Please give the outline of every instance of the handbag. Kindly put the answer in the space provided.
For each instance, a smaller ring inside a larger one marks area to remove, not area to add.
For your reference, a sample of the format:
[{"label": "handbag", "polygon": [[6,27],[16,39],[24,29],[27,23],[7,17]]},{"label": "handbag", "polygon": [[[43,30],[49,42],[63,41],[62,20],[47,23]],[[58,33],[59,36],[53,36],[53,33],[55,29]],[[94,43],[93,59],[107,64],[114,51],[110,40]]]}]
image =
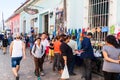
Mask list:
[{"label": "handbag", "polygon": [[61,79],[69,79],[69,74],[67,65],[65,65],[64,68],[63,72],[61,76]]}]

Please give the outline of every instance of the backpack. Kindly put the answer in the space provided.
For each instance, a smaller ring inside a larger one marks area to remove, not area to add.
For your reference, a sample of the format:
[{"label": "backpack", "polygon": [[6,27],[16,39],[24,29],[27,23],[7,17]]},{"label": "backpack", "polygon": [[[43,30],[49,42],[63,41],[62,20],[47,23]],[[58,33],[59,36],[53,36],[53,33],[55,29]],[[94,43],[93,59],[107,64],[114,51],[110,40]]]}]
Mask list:
[{"label": "backpack", "polygon": [[[43,45],[41,45],[41,55],[43,52]],[[33,51],[33,53],[35,53],[36,49],[36,43]]]}]

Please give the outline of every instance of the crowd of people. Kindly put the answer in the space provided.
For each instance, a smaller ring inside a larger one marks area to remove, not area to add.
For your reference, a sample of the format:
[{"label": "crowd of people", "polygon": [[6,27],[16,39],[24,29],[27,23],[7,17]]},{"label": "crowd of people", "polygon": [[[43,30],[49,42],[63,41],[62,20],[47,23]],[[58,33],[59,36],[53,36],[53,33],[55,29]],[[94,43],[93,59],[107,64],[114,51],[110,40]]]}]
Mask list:
[{"label": "crowd of people", "polygon": [[[17,34],[14,40],[9,41],[6,36],[4,37],[3,44],[3,51],[4,55],[6,52],[6,48],[8,43],[10,44],[10,48],[9,53],[10,51],[11,60],[12,70],[16,78],[16,80],[19,80],[19,77],[18,72],[20,67],[20,63],[22,58],[25,59],[26,57],[25,51],[26,47],[30,47],[30,55],[34,57],[34,63],[35,67],[34,71],[36,77],[37,75],[38,80],[42,80],[40,76],[44,76],[45,75],[43,66],[45,59],[49,60],[52,64],[53,66],[52,68],[53,72],[57,70],[59,74],[62,74],[63,70],[65,65],[67,65],[69,74],[71,76],[77,75],[76,74],[74,71],[74,67],[76,64],[76,56],[78,56],[83,62],[83,66],[84,70],[81,78],[85,77],[85,80],[92,80],[92,60],[96,60],[95,59],[93,48],[91,43],[92,33],[87,33],[82,40],[80,38],[81,44],[81,48],[82,49],[78,50],[78,45],[76,41],[76,37],[75,36],[65,35],[66,34],[57,35],[57,36],[50,39],[48,33],[44,33],[36,35],[32,31],[31,36],[25,36],[24,38],[19,34]],[[120,74],[120,33],[118,33],[117,35],[117,39],[116,37],[112,35],[108,35],[106,38],[106,44],[103,46],[102,51],[104,59],[103,66],[103,68],[104,80],[120,80],[119,78]],[[60,80],[64,80],[66,79],[62,79]],[[20,46],[17,46],[18,45]]]}]

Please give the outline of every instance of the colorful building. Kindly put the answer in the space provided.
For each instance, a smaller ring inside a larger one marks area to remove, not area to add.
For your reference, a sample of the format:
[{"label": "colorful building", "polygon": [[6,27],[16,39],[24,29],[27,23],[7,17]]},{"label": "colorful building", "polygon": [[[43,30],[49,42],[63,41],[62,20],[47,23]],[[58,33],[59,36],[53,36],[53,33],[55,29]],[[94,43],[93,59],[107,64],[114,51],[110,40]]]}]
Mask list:
[{"label": "colorful building", "polygon": [[[117,33],[116,32],[115,30],[110,31],[112,30],[110,28],[114,26],[115,28],[119,28],[120,24],[120,14],[119,16],[120,10],[120,5],[119,7],[120,0],[51,0],[27,0],[27,1],[15,11],[18,13],[20,13],[20,32],[26,33],[30,33],[31,26],[32,27],[34,28],[36,33],[49,32],[51,35],[56,29],[56,32],[64,31],[65,28],[67,32],[68,29],[84,29],[88,31],[92,31],[93,33],[98,32],[107,32],[104,34],[113,33],[111,32]],[[33,15],[26,13],[25,8],[33,9],[38,10],[38,13]],[[65,6],[66,8],[66,18],[67,18],[65,22],[65,15],[64,17],[65,11]],[[64,5],[64,1],[66,1],[66,6]]]},{"label": "colorful building", "polygon": [[9,18],[7,19],[5,23],[6,23],[7,30],[8,29],[12,30],[11,31],[11,33],[16,33],[20,32],[20,14],[18,13],[19,14],[14,14]]}]

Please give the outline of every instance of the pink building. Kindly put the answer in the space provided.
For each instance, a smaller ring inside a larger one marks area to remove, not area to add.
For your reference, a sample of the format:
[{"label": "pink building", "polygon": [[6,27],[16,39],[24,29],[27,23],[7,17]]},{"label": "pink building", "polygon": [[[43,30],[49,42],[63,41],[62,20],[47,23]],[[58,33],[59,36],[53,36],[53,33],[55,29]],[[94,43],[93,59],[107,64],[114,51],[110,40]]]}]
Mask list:
[{"label": "pink building", "polygon": [[19,33],[20,25],[20,14],[18,13],[19,14],[14,14],[10,17],[7,19],[5,23],[6,23],[6,27],[11,30],[11,33],[16,34],[14,33]]}]

